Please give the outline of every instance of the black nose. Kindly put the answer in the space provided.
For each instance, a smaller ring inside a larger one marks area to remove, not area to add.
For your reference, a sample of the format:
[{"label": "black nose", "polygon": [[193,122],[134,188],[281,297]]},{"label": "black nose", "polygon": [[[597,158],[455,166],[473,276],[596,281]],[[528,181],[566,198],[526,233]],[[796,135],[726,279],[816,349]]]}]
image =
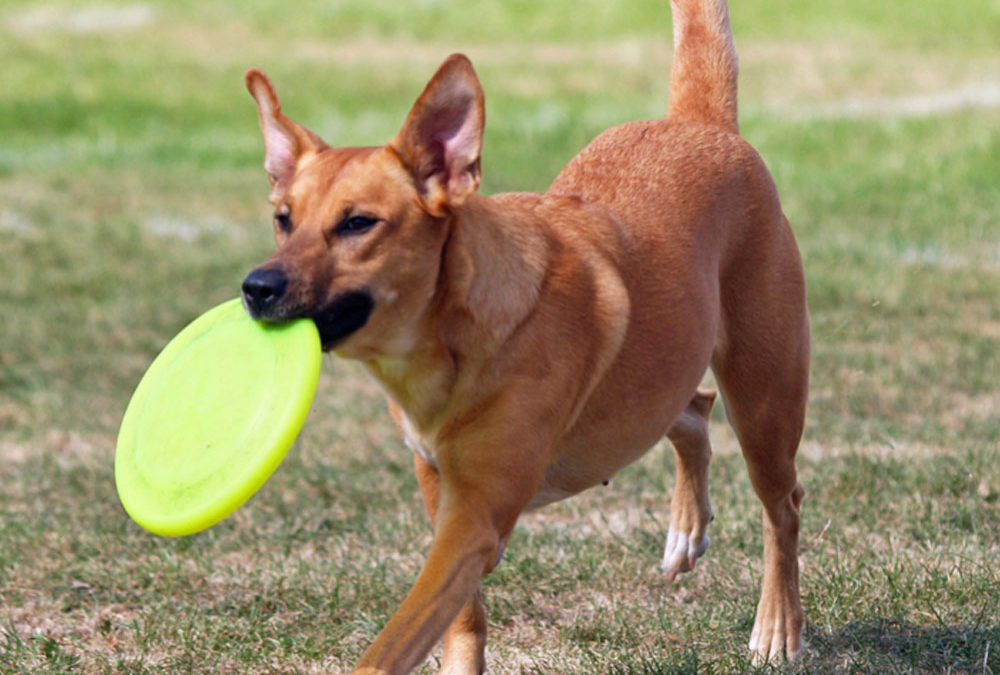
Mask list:
[{"label": "black nose", "polygon": [[274,318],[272,314],[276,306],[284,294],[288,284],[284,273],[276,269],[262,269],[258,268],[250,272],[242,284],[242,290],[244,302],[251,315],[255,318]]}]

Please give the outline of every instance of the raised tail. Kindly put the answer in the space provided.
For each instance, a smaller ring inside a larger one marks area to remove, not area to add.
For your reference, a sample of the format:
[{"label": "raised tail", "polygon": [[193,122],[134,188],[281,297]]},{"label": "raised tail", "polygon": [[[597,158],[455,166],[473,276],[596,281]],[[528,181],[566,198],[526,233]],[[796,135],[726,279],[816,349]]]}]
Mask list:
[{"label": "raised tail", "polygon": [[737,98],[738,59],[733,42],[726,0],[671,0],[674,40],[674,54],[671,72],[668,118],[696,121],[721,127],[738,134]]}]

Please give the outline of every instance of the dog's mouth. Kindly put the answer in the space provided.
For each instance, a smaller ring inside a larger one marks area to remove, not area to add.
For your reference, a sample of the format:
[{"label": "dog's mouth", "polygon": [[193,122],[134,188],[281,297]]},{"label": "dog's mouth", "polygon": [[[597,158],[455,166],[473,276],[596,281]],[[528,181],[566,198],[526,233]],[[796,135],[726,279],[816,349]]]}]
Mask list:
[{"label": "dog's mouth", "polygon": [[356,332],[366,324],[374,307],[374,301],[370,293],[366,291],[350,291],[339,296],[325,307],[309,315],[316,325],[319,332],[323,351],[329,351],[334,348],[346,338]]}]

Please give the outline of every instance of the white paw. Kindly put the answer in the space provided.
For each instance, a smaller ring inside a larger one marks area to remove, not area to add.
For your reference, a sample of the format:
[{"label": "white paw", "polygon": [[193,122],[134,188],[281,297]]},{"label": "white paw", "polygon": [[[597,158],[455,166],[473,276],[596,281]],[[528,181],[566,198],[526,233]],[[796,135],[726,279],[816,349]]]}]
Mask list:
[{"label": "white paw", "polygon": [[672,526],[668,532],[664,555],[661,565],[661,569],[666,572],[669,580],[674,581],[679,573],[692,570],[695,566],[697,559],[703,555],[709,546],[710,538],[705,534],[690,534],[678,531]]}]

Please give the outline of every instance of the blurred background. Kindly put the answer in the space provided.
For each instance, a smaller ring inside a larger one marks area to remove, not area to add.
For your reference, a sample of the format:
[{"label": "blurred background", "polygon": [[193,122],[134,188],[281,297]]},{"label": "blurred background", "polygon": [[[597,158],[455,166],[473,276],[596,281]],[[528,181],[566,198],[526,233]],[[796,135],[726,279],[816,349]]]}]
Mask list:
[{"label": "blurred background", "polygon": [[[666,0],[461,2],[367,0],[107,2],[1,0],[0,5],[0,624],[0,672],[130,672],[213,669],[225,672],[302,672],[345,669],[378,631],[418,571],[430,539],[407,455],[388,419],[377,388],[354,365],[327,356],[319,394],[303,435],[271,482],[235,516],[206,533],[178,540],[156,539],[128,521],[115,496],[111,467],[118,424],[132,390],[157,351],[193,317],[236,294],[244,274],[272,251],[268,189],[255,110],[241,77],[250,65],[269,72],[287,113],[334,145],[379,145],[393,136],[428,77],[451,51],[471,56],[487,94],[483,192],[542,190],[582,145],[613,123],[664,114],[672,44]],[[814,330],[812,405],[800,465],[806,489],[802,557],[809,651],[802,672],[891,669],[895,672],[1000,672],[1000,584],[996,570],[1000,523],[1000,5],[994,0],[809,3],[757,0],[730,4],[741,65],[740,130],[770,165],[805,258]],[[716,410],[713,545],[698,571],[671,587],[655,569],[666,528],[673,459],[665,445],[603,489],[525,519],[488,587],[493,672],[729,672],[748,669],[744,652],[759,583],[759,518],[736,445]]]}]

